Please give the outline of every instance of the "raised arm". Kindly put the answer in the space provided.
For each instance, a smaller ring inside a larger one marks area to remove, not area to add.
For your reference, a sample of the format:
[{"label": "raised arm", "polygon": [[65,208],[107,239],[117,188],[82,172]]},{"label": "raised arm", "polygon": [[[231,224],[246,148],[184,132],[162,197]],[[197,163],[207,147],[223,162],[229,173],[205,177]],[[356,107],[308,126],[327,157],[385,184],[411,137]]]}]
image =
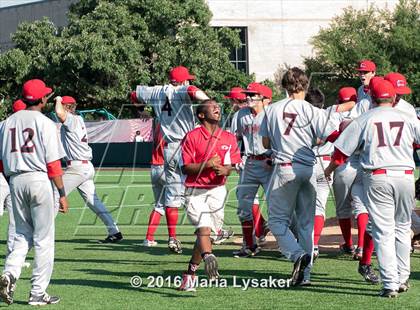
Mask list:
[{"label": "raised arm", "polygon": [[62,102],[62,97],[58,96],[55,99],[55,111],[57,115],[57,116],[61,123],[64,123],[67,117],[67,113],[68,113],[64,108]]}]

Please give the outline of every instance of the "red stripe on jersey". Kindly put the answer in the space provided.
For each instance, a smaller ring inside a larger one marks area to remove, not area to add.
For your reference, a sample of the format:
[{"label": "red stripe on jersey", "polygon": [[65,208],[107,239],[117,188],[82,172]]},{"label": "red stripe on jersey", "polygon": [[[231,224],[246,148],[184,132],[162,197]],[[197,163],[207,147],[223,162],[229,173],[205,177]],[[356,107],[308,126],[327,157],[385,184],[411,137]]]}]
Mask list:
[{"label": "red stripe on jersey", "polygon": [[1,159],[0,161],[0,172],[1,174],[4,170],[3,163]]},{"label": "red stripe on jersey", "polygon": [[344,164],[346,161],[348,157],[348,156],[342,153],[339,149],[335,148],[333,156],[332,155],[332,160],[335,164],[340,165]]},{"label": "red stripe on jersey", "polygon": [[338,137],[339,137],[340,133],[340,132],[336,130],[330,134],[327,138],[326,141],[331,142],[331,143],[335,142]]},{"label": "red stripe on jersey", "polygon": [[163,137],[162,133],[160,129],[160,124],[156,124],[156,125],[154,133],[154,138],[152,156],[151,164],[154,165],[163,165],[164,163],[164,149],[165,141]]},{"label": "red stripe on jersey", "polygon": [[196,92],[200,90],[200,89],[195,86],[192,85],[187,88],[187,92],[191,99],[196,99],[196,95],[195,97]]}]

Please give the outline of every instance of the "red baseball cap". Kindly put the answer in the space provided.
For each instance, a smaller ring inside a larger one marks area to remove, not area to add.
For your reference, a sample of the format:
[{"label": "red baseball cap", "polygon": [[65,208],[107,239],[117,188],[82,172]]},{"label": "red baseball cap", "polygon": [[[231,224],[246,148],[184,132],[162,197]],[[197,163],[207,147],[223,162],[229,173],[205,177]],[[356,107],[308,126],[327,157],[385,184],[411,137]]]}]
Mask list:
[{"label": "red baseball cap", "polygon": [[26,105],[23,101],[19,99],[20,100],[17,100],[13,103],[12,108],[13,112],[15,113],[22,110],[26,109]]},{"label": "red baseball cap", "polygon": [[411,90],[408,86],[407,88],[407,83],[406,79],[403,74],[392,72],[387,74],[384,78],[386,80],[390,82],[394,86],[396,94],[400,95],[411,94]]},{"label": "red baseball cap", "polygon": [[181,83],[187,80],[194,80],[195,78],[195,76],[191,75],[190,74],[187,68],[183,66],[179,66],[172,69],[171,70],[169,74],[169,78],[171,82],[174,82]]},{"label": "red baseball cap", "polygon": [[375,63],[369,60],[363,60],[359,62],[358,67],[356,70],[358,71],[365,72],[376,71],[376,67]]},{"label": "red baseball cap", "polygon": [[47,87],[43,81],[39,79],[33,79],[24,83],[22,92],[23,94],[24,99],[26,99],[30,101],[35,101],[44,97],[52,92],[51,88]]},{"label": "red baseball cap", "polygon": [[248,94],[257,94],[269,99],[272,99],[272,91],[269,87],[256,82],[252,82],[254,83],[250,83],[247,87],[246,90],[243,91],[243,93]]},{"label": "red baseball cap", "polygon": [[357,92],[355,88],[351,87],[343,87],[339,90],[338,94],[338,98],[339,102],[357,101]]},{"label": "red baseball cap", "polygon": [[394,97],[396,94],[395,89],[391,83],[392,82],[390,82],[386,80],[379,80],[373,84],[371,88],[371,92],[372,96],[373,97],[377,99],[385,99]]},{"label": "red baseball cap", "polygon": [[242,100],[246,100],[246,96],[244,93],[245,90],[243,88],[239,87],[233,87],[230,91],[228,95],[226,96],[224,96],[224,98],[229,99],[235,99]]},{"label": "red baseball cap", "polygon": [[75,104],[76,102],[76,101],[73,97],[69,96],[63,96],[62,99],[62,104],[65,105]]},{"label": "red baseball cap", "polygon": [[384,80],[385,79],[381,76],[375,76],[373,77],[372,77],[369,83],[369,89],[372,89],[375,84]]}]

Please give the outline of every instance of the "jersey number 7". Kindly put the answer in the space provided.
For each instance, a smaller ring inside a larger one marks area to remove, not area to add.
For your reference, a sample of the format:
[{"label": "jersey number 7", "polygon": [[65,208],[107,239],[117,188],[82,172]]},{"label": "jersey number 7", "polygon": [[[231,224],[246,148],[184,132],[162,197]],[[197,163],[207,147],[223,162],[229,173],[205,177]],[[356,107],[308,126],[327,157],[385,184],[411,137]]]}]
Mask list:
[{"label": "jersey number 7", "polygon": [[291,119],[284,133],[284,135],[289,135],[295,121],[298,114],[295,113],[291,113],[283,112],[283,119],[285,120],[287,118]]}]

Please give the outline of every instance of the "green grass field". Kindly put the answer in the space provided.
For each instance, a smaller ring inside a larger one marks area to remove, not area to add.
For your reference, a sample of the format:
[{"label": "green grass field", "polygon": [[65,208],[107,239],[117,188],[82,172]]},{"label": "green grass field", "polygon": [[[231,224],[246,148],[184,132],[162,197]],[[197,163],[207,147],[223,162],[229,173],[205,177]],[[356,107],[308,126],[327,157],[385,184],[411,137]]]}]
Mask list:
[{"label": "green grass field", "polygon": [[[148,171],[100,171],[97,176],[96,182],[99,194],[117,221],[126,239],[118,244],[100,244],[96,241],[105,237],[106,229],[85,206],[76,191],[70,195],[71,210],[67,215],[58,214],[56,225],[56,255],[54,271],[48,293],[62,297],[62,303],[48,307],[55,309],[166,309],[173,308],[194,309],[223,309],[227,308],[246,309],[302,308],[310,309],[420,309],[420,252],[412,255],[411,289],[394,300],[382,299],[376,296],[381,286],[373,286],[365,283],[357,272],[357,262],[337,254],[321,254],[315,265],[312,275],[312,286],[305,288],[250,288],[246,290],[233,286],[234,276],[237,282],[250,279],[288,278],[293,266],[275,251],[266,251],[253,258],[235,260],[230,253],[238,247],[230,243],[215,247],[215,253],[219,258],[221,277],[227,281],[228,287],[199,288],[196,293],[179,292],[173,287],[168,287],[168,281],[164,281],[163,287],[150,287],[150,276],[155,278],[154,286],[160,286],[159,280],[180,276],[185,269],[189,260],[194,239],[193,230],[181,212],[178,233],[185,249],[182,255],[169,254],[166,243],[167,237],[164,217],[156,237],[159,244],[156,248],[144,248],[138,244],[144,239],[149,213],[152,208],[153,200]],[[234,187],[237,182],[237,176],[231,176],[228,184],[230,191],[225,213],[226,227],[232,227],[237,235],[241,231],[238,225]],[[30,286],[31,269],[24,269],[16,290],[14,308],[26,305]],[[5,253],[7,218],[6,214],[1,220],[2,241],[0,252]],[[129,284],[132,276],[140,276],[143,280],[143,285],[137,289]],[[328,207],[328,217],[334,216],[334,209],[331,202]],[[29,261],[32,261],[33,252],[29,253]],[[199,274],[204,278],[202,265]],[[0,307],[7,307],[5,303],[0,303]]]}]

